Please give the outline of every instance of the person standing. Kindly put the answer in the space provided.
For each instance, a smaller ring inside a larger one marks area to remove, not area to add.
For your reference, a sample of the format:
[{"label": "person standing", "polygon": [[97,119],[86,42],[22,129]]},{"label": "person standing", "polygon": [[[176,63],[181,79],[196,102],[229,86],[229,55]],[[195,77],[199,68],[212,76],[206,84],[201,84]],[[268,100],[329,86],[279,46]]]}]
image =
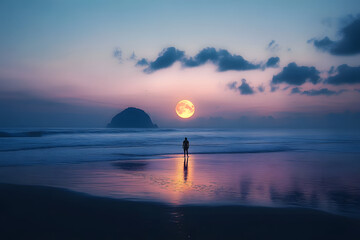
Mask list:
[{"label": "person standing", "polygon": [[183,142],[184,158],[185,158],[185,153],[187,156],[188,157],[189,142],[185,136],[185,140]]}]

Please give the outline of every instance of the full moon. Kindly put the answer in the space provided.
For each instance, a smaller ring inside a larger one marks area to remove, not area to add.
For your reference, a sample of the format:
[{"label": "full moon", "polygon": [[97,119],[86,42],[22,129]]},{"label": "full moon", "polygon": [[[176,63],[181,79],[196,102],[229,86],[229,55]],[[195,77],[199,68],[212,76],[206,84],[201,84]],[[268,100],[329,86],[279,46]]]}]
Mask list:
[{"label": "full moon", "polygon": [[175,109],[178,116],[182,118],[189,118],[194,114],[195,110],[195,108],[193,104],[188,100],[182,100],[178,102]]}]

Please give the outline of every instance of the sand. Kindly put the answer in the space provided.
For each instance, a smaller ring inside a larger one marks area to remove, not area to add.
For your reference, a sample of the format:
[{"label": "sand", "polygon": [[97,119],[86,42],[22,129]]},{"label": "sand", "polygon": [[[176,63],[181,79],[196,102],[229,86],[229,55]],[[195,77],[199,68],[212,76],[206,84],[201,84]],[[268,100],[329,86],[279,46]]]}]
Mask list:
[{"label": "sand", "polygon": [[129,201],[93,196],[58,188],[48,187],[0,184],[0,239],[360,239],[360,219],[335,215],[319,211],[300,208],[277,208],[234,206],[173,206],[154,203]]}]

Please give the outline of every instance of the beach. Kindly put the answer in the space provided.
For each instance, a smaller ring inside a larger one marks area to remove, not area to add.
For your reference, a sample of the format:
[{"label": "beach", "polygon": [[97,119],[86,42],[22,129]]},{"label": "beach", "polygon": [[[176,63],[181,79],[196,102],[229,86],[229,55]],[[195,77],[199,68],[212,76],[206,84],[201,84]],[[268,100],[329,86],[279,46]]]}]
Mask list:
[{"label": "beach", "polygon": [[[317,132],[291,131],[190,130],[174,129],[145,130],[71,129],[49,129],[45,131],[18,132],[10,131],[0,139],[0,185],[1,239],[230,239],[358,239],[360,226],[360,186],[359,138],[356,133],[324,131]],[[180,153],[182,136],[190,138],[190,152],[188,162],[184,165],[184,156]]]},{"label": "beach", "polygon": [[2,196],[0,202],[1,219],[0,230],[1,239],[157,239],[279,239],[358,239],[360,235],[360,220],[329,214],[322,212],[297,208],[277,208],[230,206],[175,206],[145,202],[135,202],[92,196],[57,188],[47,187],[0,184],[0,190]]}]

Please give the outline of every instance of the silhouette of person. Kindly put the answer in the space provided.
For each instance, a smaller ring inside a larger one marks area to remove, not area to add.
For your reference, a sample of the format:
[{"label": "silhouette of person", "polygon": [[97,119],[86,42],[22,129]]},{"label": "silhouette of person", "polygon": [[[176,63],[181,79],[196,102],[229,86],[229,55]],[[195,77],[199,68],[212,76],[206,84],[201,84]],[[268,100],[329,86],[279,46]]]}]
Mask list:
[{"label": "silhouette of person", "polygon": [[187,156],[188,157],[189,142],[185,136],[185,140],[183,142],[184,158],[185,158],[185,153]]}]

